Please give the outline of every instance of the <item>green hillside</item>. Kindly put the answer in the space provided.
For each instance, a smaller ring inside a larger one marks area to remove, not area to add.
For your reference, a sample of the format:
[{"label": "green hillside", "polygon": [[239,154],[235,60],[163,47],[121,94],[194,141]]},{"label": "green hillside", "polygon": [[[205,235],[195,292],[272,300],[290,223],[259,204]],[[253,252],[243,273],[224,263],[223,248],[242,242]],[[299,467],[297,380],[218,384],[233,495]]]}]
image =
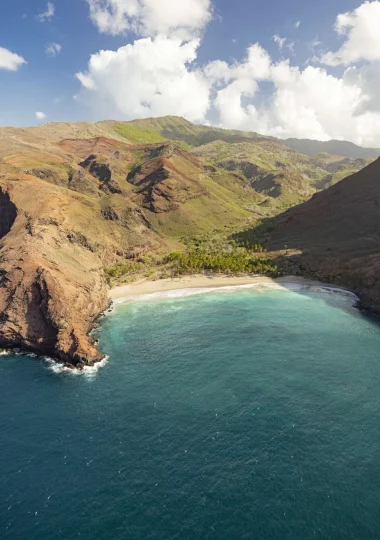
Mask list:
[{"label": "green hillside", "polygon": [[[301,153],[289,147],[287,142],[253,132],[247,132],[194,124],[183,118],[169,116],[160,118],[153,118],[124,122],[103,123],[120,137],[132,144],[149,144],[162,142],[166,140],[174,141],[183,149],[191,151],[210,166],[238,175],[242,181],[246,181],[257,192],[268,197],[262,204],[262,209],[266,208],[270,212],[283,209],[308,199],[316,192],[336,183],[351,174],[360,170],[371,162],[371,159],[358,158],[359,146],[353,159],[342,154],[320,153]],[[340,144],[339,149],[351,148],[351,142],[346,145]],[[367,154],[367,149],[363,149],[363,155]]]},{"label": "green hillside", "polygon": [[[218,128],[210,126],[205,126],[191,123],[183,118],[168,116],[167,117],[136,120],[129,122],[120,122],[116,124],[115,129],[117,133],[122,135],[129,140],[129,131],[134,138],[137,129],[140,134],[146,133],[146,143],[155,142],[160,141],[152,141],[153,133],[159,138],[175,141],[180,141],[194,148],[218,140],[224,141],[230,143],[249,141],[260,139],[270,139],[253,132],[248,132]],[[137,142],[135,138],[130,140],[135,143]]]}]

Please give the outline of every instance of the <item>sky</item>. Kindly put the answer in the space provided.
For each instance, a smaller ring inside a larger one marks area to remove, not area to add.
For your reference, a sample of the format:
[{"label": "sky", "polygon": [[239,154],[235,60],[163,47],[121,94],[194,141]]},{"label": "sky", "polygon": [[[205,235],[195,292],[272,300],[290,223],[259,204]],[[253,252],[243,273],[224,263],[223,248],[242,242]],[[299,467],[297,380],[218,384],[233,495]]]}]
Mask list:
[{"label": "sky", "polygon": [[182,116],[191,121],[234,129],[249,130],[282,138],[293,137],[323,140],[335,139],[348,140],[364,146],[380,146],[380,1],[326,0],[311,3],[303,0],[74,0],[4,0],[0,8],[0,125],[26,126],[58,121],[94,121],[106,119],[127,120],[168,115]]}]

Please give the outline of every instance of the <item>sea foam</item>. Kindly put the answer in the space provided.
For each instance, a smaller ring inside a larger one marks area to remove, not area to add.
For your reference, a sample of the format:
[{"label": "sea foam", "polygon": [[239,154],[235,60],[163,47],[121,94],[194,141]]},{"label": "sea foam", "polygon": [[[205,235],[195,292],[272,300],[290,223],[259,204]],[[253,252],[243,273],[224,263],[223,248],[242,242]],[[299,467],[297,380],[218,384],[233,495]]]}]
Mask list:
[{"label": "sea foam", "polygon": [[233,285],[218,287],[188,288],[171,290],[125,297],[119,299],[114,302],[114,306],[127,302],[143,302],[167,299],[178,299],[192,296],[203,295],[211,293],[224,293],[233,292],[241,290],[251,290],[259,293],[276,290],[281,291],[289,290],[297,292],[304,291],[308,291],[320,293],[335,293],[340,294],[354,298],[355,300],[359,300],[357,296],[350,291],[341,288],[328,286],[297,283],[292,283],[258,282],[244,285]]},{"label": "sea foam", "polygon": [[89,379],[94,378],[100,369],[104,368],[108,361],[110,356],[105,356],[104,359],[97,363],[92,366],[85,366],[80,370],[71,368],[57,361],[52,358],[46,356],[42,358],[47,364],[49,369],[54,373],[59,375],[64,374],[75,376],[84,376]]}]

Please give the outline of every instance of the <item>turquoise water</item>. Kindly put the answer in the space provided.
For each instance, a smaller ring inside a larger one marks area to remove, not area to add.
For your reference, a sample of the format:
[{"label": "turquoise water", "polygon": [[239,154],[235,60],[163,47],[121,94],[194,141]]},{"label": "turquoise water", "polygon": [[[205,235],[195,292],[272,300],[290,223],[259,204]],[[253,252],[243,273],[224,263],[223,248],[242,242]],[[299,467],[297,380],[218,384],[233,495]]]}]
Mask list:
[{"label": "turquoise water", "polygon": [[0,357],[0,538],[4,540],[244,540],[379,540],[380,531],[380,329],[378,323],[351,308],[352,299],[340,295],[273,291],[264,293],[236,292],[121,306],[103,321],[100,333],[101,345],[112,360],[94,376],[52,372],[51,366],[36,359],[13,356]]}]

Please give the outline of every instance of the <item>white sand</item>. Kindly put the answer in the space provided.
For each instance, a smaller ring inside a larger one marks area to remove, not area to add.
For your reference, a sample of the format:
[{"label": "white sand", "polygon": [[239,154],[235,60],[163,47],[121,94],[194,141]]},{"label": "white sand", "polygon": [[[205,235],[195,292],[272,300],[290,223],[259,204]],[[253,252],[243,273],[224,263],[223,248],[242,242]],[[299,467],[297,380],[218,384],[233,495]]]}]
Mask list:
[{"label": "white sand", "polygon": [[[292,276],[288,276],[275,279],[260,275],[251,276],[247,275],[243,276],[209,275],[193,275],[177,278],[173,278],[154,281],[144,280],[114,288],[110,292],[110,297],[113,302],[117,304],[124,302],[139,300],[147,300],[164,297],[173,298],[205,293],[224,288],[226,291],[238,289],[277,290],[285,289],[292,290],[308,289],[331,290],[344,292],[344,289],[335,285],[329,285],[313,280]],[[354,294],[347,291],[348,294]]]}]

